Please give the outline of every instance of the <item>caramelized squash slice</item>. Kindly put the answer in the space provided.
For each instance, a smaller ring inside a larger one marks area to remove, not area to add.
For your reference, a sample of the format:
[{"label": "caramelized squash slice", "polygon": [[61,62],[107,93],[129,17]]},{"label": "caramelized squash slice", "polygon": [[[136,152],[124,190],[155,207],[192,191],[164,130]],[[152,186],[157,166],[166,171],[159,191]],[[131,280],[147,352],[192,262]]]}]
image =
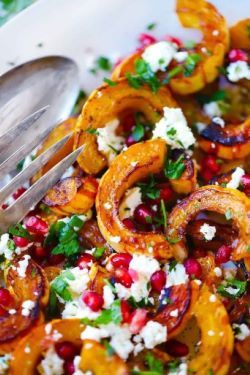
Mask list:
[{"label": "caramelized squash slice", "polygon": [[230,28],[231,48],[236,48],[250,50],[250,41],[249,34],[250,22],[250,18],[248,18],[242,20],[238,22]]},{"label": "caramelized squash slice", "polygon": [[144,114],[148,121],[154,124],[162,117],[163,106],[176,107],[177,105],[167,88],[160,89],[157,95],[154,95],[148,87],[142,87],[139,91],[131,87],[126,79],[122,79],[117,82],[116,86],[103,85],[94,91],[90,96],[84,106],[81,114],[78,119],[76,126],[75,147],[78,147],[84,143],[85,147],[77,160],[80,166],[86,173],[95,174],[99,173],[103,168],[107,166],[107,159],[98,149],[96,135],[91,133],[99,128],[103,128],[107,123],[116,118],[125,111],[130,110],[135,110]]}]

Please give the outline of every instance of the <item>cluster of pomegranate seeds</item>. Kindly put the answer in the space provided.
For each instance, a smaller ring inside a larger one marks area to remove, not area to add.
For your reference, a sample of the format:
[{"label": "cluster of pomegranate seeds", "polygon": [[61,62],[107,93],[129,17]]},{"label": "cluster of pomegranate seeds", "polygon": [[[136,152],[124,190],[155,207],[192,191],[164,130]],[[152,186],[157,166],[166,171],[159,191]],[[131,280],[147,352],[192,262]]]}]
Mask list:
[{"label": "cluster of pomegranate seeds", "polygon": [[241,182],[243,186],[243,190],[246,195],[250,196],[250,173],[246,173],[248,174],[243,175],[241,179]]},{"label": "cluster of pomegranate seeds", "polygon": [[132,313],[131,318],[130,326],[130,330],[132,334],[136,334],[141,331],[141,330],[145,325],[147,322],[147,310],[142,308],[138,308]]},{"label": "cluster of pomegranate seeds", "polygon": [[160,187],[160,199],[159,197],[160,201],[162,199],[167,202],[168,201],[172,199],[174,194],[174,193],[171,187],[167,184],[161,184]]},{"label": "cluster of pomegranate seeds", "polygon": [[231,62],[244,61],[248,62],[248,54],[244,51],[240,49],[233,49],[229,52],[228,57],[230,61]]},{"label": "cluster of pomegranate seeds", "polygon": [[55,348],[56,352],[60,358],[66,361],[69,361],[73,359],[77,354],[77,349],[74,344],[68,341],[63,341],[65,342],[56,343]]},{"label": "cluster of pomegranate seeds", "polygon": [[127,270],[123,268],[119,268],[115,270],[115,277],[116,281],[124,286],[124,287],[129,288],[131,287],[133,281],[131,276],[128,270]]},{"label": "cluster of pomegranate seeds", "polygon": [[176,340],[172,339],[173,340],[169,340],[165,345],[165,346],[167,353],[174,357],[184,357],[188,355],[189,353],[189,349],[187,345],[186,344]]},{"label": "cluster of pomegranate seeds", "polygon": [[115,255],[111,257],[111,264],[112,264],[114,268],[124,268],[128,269],[129,267],[129,265],[132,259],[133,258],[131,254],[127,253],[118,253],[120,254],[115,254]]},{"label": "cluster of pomegranate seeds", "polygon": [[200,264],[197,260],[193,258],[189,258],[184,262],[184,266],[187,274],[192,277],[199,278],[197,279],[201,278],[202,274],[202,268]]},{"label": "cluster of pomegranate seeds", "polygon": [[83,254],[79,257],[77,261],[77,265],[80,269],[89,268],[91,262],[95,262],[95,259],[93,255],[86,253],[84,254]]},{"label": "cluster of pomegranate seeds", "polygon": [[216,264],[222,264],[228,262],[230,259],[232,251],[232,248],[226,245],[223,245],[216,251],[215,256],[215,260]]},{"label": "cluster of pomegranate seeds", "polygon": [[220,165],[218,164],[217,159],[214,155],[207,155],[205,156],[204,156],[201,162],[201,175],[205,182],[207,182],[220,172]]},{"label": "cluster of pomegranate seeds", "polygon": [[62,254],[50,254],[49,258],[48,259],[48,263],[51,265],[57,265],[61,263],[65,260],[65,256]]},{"label": "cluster of pomegranate seeds", "polygon": [[145,225],[152,223],[154,217],[154,213],[152,209],[145,204],[143,203],[139,205],[138,205],[135,210],[134,213],[134,219],[139,223]]},{"label": "cluster of pomegranate seeds", "polygon": [[39,259],[43,259],[47,257],[48,253],[44,247],[40,246],[35,246],[33,250],[32,251],[33,254],[35,258]]},{"label": "cluster of pomegranate seeds", "polygon": [[0,306],[0,317],[3,317],[7,315],[7,311]]},{"label": "cluster of pomegranate seeds", "polygon": [[133,310],[129,303],[125,300],[121,300],[121,305],[120,305],[122,317],[122,323],[129,323],[131,320],[131,315]]},{"label": "cluster of pomegranate seeds", "polygon": [[157,292],[160,293],[164,286],[165,286],[166,282],[166,273],[162,270],[157,270],[159,271],[155,271],[152,275],[150,281],[152,289]]},{"label": "cluster of pomegranate seeds", "polygon": [[140,47],[143,48],[147,47],[148,46],[157,42],[157,39],[153,36],[147,33],[142,33],[140,34],[138,39],[140,43]]},{"label": "cluster of pomegranate seeds", "polygon": [[6,308],[10,306],[13,302],[13,298],[8,289],[1,287],[0,290],[0,305],[2,308]]},{"label": "cluster of pomegranate seeds", "polygon": [[19,237],[20,236],[15,236],[14,235],[13,240],[16,246],[22,248],[22,247],[26,247],[30,242],[27,238]]},{"label": "cluster of pomegranate seeds", "polygon": [[36,216],[30,216],[26,218],[24,223],[28,231],[34,234],[42,235],[46,235],[48,231],[49,228],[47,223],[43,220],[40,218]]},{"label": "cluster of pomegranate seeds", "polygon": [[102,295],[96,292],[92,291],[87,291],[83,293],[82,298],[83,302],[93,311],[95,312],[99,311],[102,307],[104,303],[104,300]]}]

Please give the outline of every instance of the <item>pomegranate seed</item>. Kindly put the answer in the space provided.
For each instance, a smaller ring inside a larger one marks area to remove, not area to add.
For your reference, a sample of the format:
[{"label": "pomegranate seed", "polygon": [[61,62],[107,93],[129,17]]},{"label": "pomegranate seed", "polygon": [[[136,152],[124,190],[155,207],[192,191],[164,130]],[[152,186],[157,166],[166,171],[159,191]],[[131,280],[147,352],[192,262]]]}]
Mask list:
[{"label": "pomegranate seed", "polygon": [[0,306],[0,317],[8,316],[7,315],[7,311]]},{"label": "pomegranate seed", "polygon": [[72,343],[68,341],[64,341],[64,342],[57,343],[55,346],[55,349],[59,357],[65,360],[69,361],[73,359],[77,353],[77,348]]},{"label": "pomegranate seed", "polygon": [[132,278],[127,270],[123,268],[120,268],[115,270],[115,277],[116,281],[123,285],[123,286],[127,288],[131,287],[132,283]]},{"label": "pomegranate seed", "polygon": [[216,264],[220,264],[225,263],[230,260],[231,252],[232,252],[232,248],[226,245],[222,245],[217,251],[215,254],[215,260]]},{"label": "pomegranate seed", "polygon": [[130,133],[135,124],[135,118],[133,113],[131,113],[124,116],[124,118],[122,120],[122,125],[124,132],[128,133],[129,131]]},{"label": "pomegranate seed", "polygon": [[121,311],[123,320],[121,321],[124,323],[129,323],[131,320],[132,308],[126,300],[121,300]]},{"label": "pomegranate seed", "polygon": [[125,143],[127,147],[128,147],[136,143],[135,139],[134,139],[132,134],[131,134],[126,138]]},{"label": "pomegranate seed", "polygon": [[148,224],[152,223],[154,215],[154,214],[153,210],[144,204],[143,203],[136,207],[136,208],[134,212],[134,219],[139,223],[144,224]]},{"label": "pomegranate seed", "polygon": [[220,167],[217,162],[217,158],[213,155],[206,155],[202,160],[201,164],[203,169],[206,170],[208,169],[209,170],[212,172],[216,173],[215,174],[219,172],[220,168]]},{"label": "pomegranate seed", "polygon": [[140,43],[142,47],[145,47],[157,42],[157,39],[153,36],[149,34],[145,33],[141,33],[138,38]]},{"label": "pomegranate seed", "polygon": [[151,283],[152,289],[159,293],[160,293],[163,287],[165,286],[166,282],[166,274],[163,270],[159,270],[159,271],[154,272],[151,277],[150,281]]},{"label": "pomegranate seed", "polygon": [[132,334],[137,334],[145,325],[147,321],[147,310],[140,308],[138,308],[132,313],[130,326],[130,330]]},{"label": "pomegranate seed", "polygon": [[164,201],[168,201],[173,198],[173,191],[170,186],[166,186],[161,188],[160,189],[160,199],[163,199]]},{"label": "pomegranate seed", "polygon": [[130,263],[133,257],[128,253],[118,253],[120,254],[115,254],[115,255],[111,257],[111,262],[114,268],[124,268],[128,269]]},{"label": "pomegranate seed", "polygon": [[14,235],[13,240],[16,246],[20,247],[23,248],[21,247],[25,247],[29,244],[29,240],[26,238],[21,237],[17,236],[15,236]]},{"label": "pomegranate seed", "polygon": [[229,52],[228,57],[231,62],[244,61],[248,62],[248,54],[244,51],[240,49],[233,49]]},{"label": "pomegranate seed", "polygon": [[90,266],[90,262],[95,262],[95,258],[90,254],[87,253],[83,254],[79,257],[77,261],[77,265],[80,269],[89,268]]},{"label": "pomegranate seed", "polygon": [[4,204],[0,207],[4,210],[8,208],[8,205],[6,204]]},{"label": "pomegranate seed", "polygon": [[178,47],[182,47],[183,45],[180,39],[177,38],[172,36],[166,36],[164,39],[168,41],[177,45]]},{"label": "pomegranate seed", "polygon": [[32,251],[32,252],[36,258],[41,258],[39,259],[47,257],[48,254],[46,250],[41,246],[36,246]]},{"label": "pomegranate seed", "polygon": [[65,256],[63,254],[59,254],[55,255],[51,254],[48,260],[49,264],[53,265],[57,265],[61,263],[65,260]]},{"label": "pomegranate seed", "polygon": [[13,192],[13,198],[16,200],[27,190],[23,187],[22,187],[18,189],[17,190],[14,194]]},{"label": "pomegranate seed", "polygon": [[193,258],[188,258],[184,263],[184,264],[187,274],[191,276],[196,278],[200,278],[202,275],[202,268],[200,264],[197,260]]},{"label": "pomegranate seed", "polygon": [[244,191],[246,195],[250,195],[250,173],[246,173],[248,174],[243,175],[241,179],[241,180],[243,187],[243,191]]},{"label": "pomegranate seed", "polygon": [[86,291],[88,292],[84,292],[82,298],[83,302],[93,311],[95,311],[95,312],[100,310],[104,303],[104,301],[103,296],[93,291]]},{"label": "pomegranate seed", "polygon": [[40,218],[36,216],[29,216],[25,221],[26,229],[32,233],[46,235],[48,231],[48,225],[45,221]]},{"label": "pomegranate seed", "polygon": [[7,307],[11,305],[13,301],[13,298],[8,289],[4,288],[1,287],[0,290],[0,305],[3,307]]},{"label": "pomegranate seed", "polygon": [[200,175],[201,173],[201,176],[205,182],[209,182],[214,176],[214,173],[212,171],[208,170],[201,170]]},{"label": "pomegranate seed", "polygon": [[127,229],[128,229],[132,231],[136,229],[135,225],[133,221],[134,220],[128,219],[130,218],[126,218],[122,221],[124,225]]},{"label": "pomegranate seed", "polygon": [[183,357],[188,355],[189,351],[189,349],[187,345],[179,341],[173,339],[173,340],[168,341],[165,345],[167,353],[174,357]]},{"label": "pomegranate seed", "polygon": [[64,368],[64,373],[67,375],[73,375],[75,372],[75,367],[73,361],[66,361],[63,366]]}]

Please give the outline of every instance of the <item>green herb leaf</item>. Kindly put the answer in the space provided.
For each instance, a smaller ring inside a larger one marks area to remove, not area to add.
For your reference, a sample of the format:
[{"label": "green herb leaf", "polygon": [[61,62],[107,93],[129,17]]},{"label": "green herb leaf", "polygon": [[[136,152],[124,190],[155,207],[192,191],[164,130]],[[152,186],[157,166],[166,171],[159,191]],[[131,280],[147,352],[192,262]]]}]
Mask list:
[{"label": "green herb leaf", "polygon": [[51,289],[59,296],[65,301],[72,301],[72,297],[71,294],[68,289],[69,284],[68,284],[67,280],[74,280],[75,278],[73,274],[68,270],[64,271],[53,280],[51,284]]},{"label": "green herb leaf", "polygon": [[72,112],[74,114],[79,114],[82,108],[84,100],[85,100],[87,96],[85,92],[82,90],[80,90]]},{"label": "green herb leaf", "polygon": [[149,24],[148,24],[146,28],[148,29],[146,30],[150,30],[148,31],[155,29],[157,25],[157,23],[153,22]]},{"label": "green herb leaf", "polygon": [[139,89],[143,84],[147,84],[149,86],[153,93],[157,92],[161,86],[161,82],[160,82],[155,74],[151,69],[148,63],[146,62],[142,59],[137,59],[135,62],[135,68],[136,74],[126,73],[126,76],[130,85],[131,86],[136,89]]},{"label": "green herb leaf", "polygon": [[188,77],[189,76],[192,74],[198,62],[201,61],[201,56],[199,54],[193,53],[194,54],[189,54],[184,65],[183,66],[184,72],[184,76]]},{"label": "green herb leaf", "polygon": [[99,259],[102,257],[105,251],[105,247],[97,247],[94,252],[93,254],[94,258],[98,260]]},{"label": "green herb leaf", "polygon": [[141,182],[136,185],[140,188],[143,200],[145,198],[156,199],[160,197],[160,190],[161,189],[157,188],[157,184],[153,175],[150,175],[149,180],[150,181],[145,182]]},{"label": "green herb leaf", "polygon": [[109,322],[113,322],[115,324],[120,324],[122,320],[121,308],[121,304],[120,300],[117,300],[113,302],[109,309],[104,309],[98,317],[94,322],[98,325],[103,324],[105,325],[111,323]]},{"label": "green herb leaf", "polygon": [[169,271],[172,272],[170,271],[175,270],[176,266],[178,263],[175,259],[171,261],[170,260],[169,267]]},{"label": "green herb leaf", "polygon": [[105,78],[102,80],[110,86],[113,87],[117,85],[117,82],[111,80],[105,77]]},{"label": "green herb leaf", "polygon": [[181,363],[182,362],[178,359],[174,360],[170,362],[168,362],[167,367],[168,365],[169,374],[171,374],[171,372],[176,372],[176,371]]},{"label": "green herb leaf", "polygon": [[171,244],[175,244],[181,241],[181,239],[177,237],[178,238],[174,238],[166,237],[167,241]]},{"label": "green herb leaf", "polygon": [[107,340],[102,340],[102,343],[106,349],[107,353],[109,356],[113,356],[115,354],[115,350],[114,349]]},{"label": "green herb leaf", "polygon": [[160,206],[163,219],[163,223],[165,224],[163,224],[165,229],[167,228],[167,213],[165,203],[163,199],[162,198]]},{"label": "green herb leaf", "polygon": [[138,112],[135,117],[136,121],[135,127],[134,128],[132,132],[132,135],[135,141],[137,142],[141,140],[144,136],[145,133],[144,126],[140,121],[140,115]]},{"label": "green herb leaf", "polygon": [[104,56],[99,56],[95,61],[94,65],[90,70],[91,73],[96,74],[100,71],[111,71],[112,69],[112,64],[109,58]]},{"label": "green herb leaf", "polygon": [[169,71],[167,72],[167,76],[162,82],[162,84],[168,84],[170,80],[180,73],[183,72],[183,66],[181,65],[179,65],[173,68]]},{"label": "green herb leaf", "polygon": [[99,134],[98,129],[90,128],[86,130],[87,133],[97,135]]},{"label": "green herb leaf", "polygon": [[7,244],[8,249],[10,250],[14,250],[15,248],[15,244],[13,240],[9,240]]},{"label": "green herb leaf", "polygon": [[247,32],[249,39],[250,37],[250,25],[247,25]]},{"label": "green herb leaf", "polygon": [[217,289],[218,293],[225,297],[233,298],[234,299],[239,297],[245,292],[247,284],[247,282],[234,279],[230,280],[227,280],[225,284],[220,284]]},{"label": "green herb leaf", "polygon": [[170,179],[176,179],[180,178],[186,168],[184,162],[184,155],[180,155],[180,157],[175,161],[172,160],[168,158],[167,161],[164,171],[165,176]]},{"label": "green herb leaf", "polygon": [[155,372],[155,374],[159,374],[160,375],[164,373],[163,370],[163,363],[155,357],[154,356],[153,354],[149,353],[147,353],[145,357],[145,361],[148,366],[149,370]]},{"label": "green herb leaf", "polygon": [[18,223],[14,226],[10,226],[8,230],[8,233],[14,235],[12,236],[16,236],[29,239],[30,240],[32,240],[33,237],[30,234],[20,223]]}]

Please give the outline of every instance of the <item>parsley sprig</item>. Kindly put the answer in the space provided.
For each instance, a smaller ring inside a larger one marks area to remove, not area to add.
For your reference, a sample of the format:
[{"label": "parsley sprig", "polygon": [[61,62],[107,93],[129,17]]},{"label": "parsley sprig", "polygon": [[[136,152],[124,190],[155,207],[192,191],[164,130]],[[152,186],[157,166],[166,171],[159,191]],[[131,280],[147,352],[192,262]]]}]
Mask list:
[{"label": "parsley sprig", "polygon": [[160,81],[157,77],[155,73],[151,70],[150,66],[147,62],[142,59],[137,59],[135,62],[135,74],[132,74],[128,72],[127,71],[126,76],[131,87],[138,89],[144,84],[146,84],[149,86],[153,93],[157,93],[157,92],[161,86],[161,82]]},{"label": "parsley sprig", "polygon": [[9,227],[8,232],[14,236],[16,236],[24,238],[31,240],[32,240],[32,235],[19,223],[15,224],[17,225],[11,226]]},{"label": "parsley sprig", "polygon": [[152,354],[151,353],[147,353],[145,356],[145,362],[148,368],[148,370],[143,371],[137,370],[133,370],[132,373],[134,375],[163,375],[164,373],[164,368],[163,363]]},{"label": "parsley sprig", "polygon": [[145,182],[141,182],[136,185],[140,188],[142,196],[143,199],[147,198],[152,199],[156,199],[160,197],[160,190],[157,186],[157,184],[153,175],[151,174],[149,178],[149,181]]},{"label": "parsley sprig", "polygon": [[174,161],[168,158],[165,166],[164,173],[167,178],[172,179],[176,179],[180,178],[183,173],[185,169],[184,159],[185,159],[183,154],[175,161]]},{"label": "parsley sprig", "polygon": [[220,284],[217,289],[217,291],[220,295],[234,299],[239,297],[243,294],[244,294],[246,290],[247,282],[238,280],[237,279],[233,279],[231,280],[227,280],[224,284]]},{"label": "parsley sprig", "polygon": [[51,286],[52,296],[54,293],[54,296],[57,295],[63,299],[65,301],[72,301],[72,297],[70,292],[68,289],[69,285],[68,281],[70,281],[75,280],[75,276],[72,274],[70,270],[65,270],[52,281]]}]

